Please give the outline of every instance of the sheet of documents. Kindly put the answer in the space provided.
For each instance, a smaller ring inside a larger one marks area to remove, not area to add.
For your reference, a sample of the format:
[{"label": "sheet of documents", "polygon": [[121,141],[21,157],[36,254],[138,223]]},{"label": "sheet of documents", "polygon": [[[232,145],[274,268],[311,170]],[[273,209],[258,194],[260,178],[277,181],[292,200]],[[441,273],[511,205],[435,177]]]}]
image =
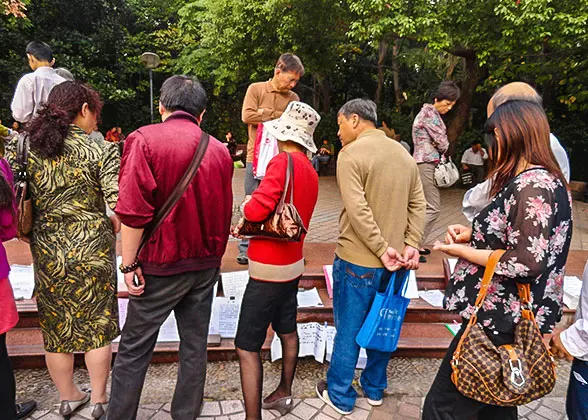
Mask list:
[{"label": "sheet of documents", "polygon": [[567,307],[571,309],[577,309],[581,292],[582,286],[582,280],[575,276],[564,276],[564,284],[563,286],[564,292],[563,300]]},{"label": "sheet of documents", "polygon": [[328,294],[331,299],[333,298],[333,282],[334,284],[333,275],[333,265],[324,265],[323,268],[327,289]]},{"label": "sheet of documents", "polygon": [[312,307],[322,307],[323,305],[322,301],[319,295],[317,288],[313,288],[308,290],[298,291],[297,296],[298,308]]},{"label": "sheet of documents", "polygon": [[461,328],[461,324],[455,323],[451,324],[445,324],[448,330],[455,336],[458,334]]},{"label": "sheet of documents", "polygon": [[424,300],[432,306],[441,308],[443,305],[444,293],[440,290],[430,290],[428,291],[418,291],[420,298]]},{"label": "sheet of documents", "polygon": [[218,318],[219,322],[218,327],[218,332],[222,338],[235,338],[237,330],[241,305],[236,299],[226,298],[222,298],[218,298]]},{"label": "sheet of documents", "polygon": [[16,300],[31,299],[33,294],[35,284],[34,275],[34,270],[32,265],[24,266],[26,265],[17,265],[15,264],[10,267],[9,279],[13,289],[14,297]]},{"label": "sheet of documents", "polygon": [[456,264],[457,266],[458,259],[456,258],[449,258],[448,261],[450,269],[450,273],[453,274],[455,270]]},{"label": "sheet of documents", "polygon": [[[173,311],[172,311],[169,316],[162,325],[157,338],[157,342],[179,342],[179,334],[177,329],[177,325],[175,317]],[[119,320],[119,324],[121,332],[125,324],[128,310],[129,299],[125,298],[118,298]],[[120,336],[113,340],[115,342],[120,342]]]},{"label": "sheet of documents", "polygon": [[409,299],[418,299],[419,295],[416,276],[416,271],[412,270],[411,270],[409,274],[408,285],[405,293],[404,296],[405,297]]},{"label": "sheet of documents", "polygon": [[[305,323],[296,325],[299,337],[299,357],[313,356],[318,362],[323,363],[325,355],[326,345],[326,330],[328,327],[315,322]],[[278,335],[275,333],[271,346],[271,360],[273,362],[282,358],[282,351],[281,342]]]},{"label": "sheet of documents", "polygon": [[226,297],[235,297],[239,302],[241,301],[247,285],[249,278],[249,274],[247,270],[234,272],[222,273],[222,283],[224,295]]},{"label": "sheet of documents", "polygon": [[116,263],[117,280],[118,292],[127,292],[128,290],[125,283],[124,278],[124,274],[120,271],[118,267],[122,264],[122,256],[117,256]]}]

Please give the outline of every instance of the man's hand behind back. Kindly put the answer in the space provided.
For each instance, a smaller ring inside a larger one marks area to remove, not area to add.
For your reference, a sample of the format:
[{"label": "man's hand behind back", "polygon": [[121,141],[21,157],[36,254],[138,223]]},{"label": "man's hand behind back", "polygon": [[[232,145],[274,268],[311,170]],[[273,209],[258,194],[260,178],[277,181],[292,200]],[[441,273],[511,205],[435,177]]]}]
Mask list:
[{"label": "man's hand behind back", "polygon": [[393,247],[388,247],[384,253],[380,258],[385,268],[390,271],[396,271],[400,269],[405,267],[406,262],[403,256],[397,251]]}]

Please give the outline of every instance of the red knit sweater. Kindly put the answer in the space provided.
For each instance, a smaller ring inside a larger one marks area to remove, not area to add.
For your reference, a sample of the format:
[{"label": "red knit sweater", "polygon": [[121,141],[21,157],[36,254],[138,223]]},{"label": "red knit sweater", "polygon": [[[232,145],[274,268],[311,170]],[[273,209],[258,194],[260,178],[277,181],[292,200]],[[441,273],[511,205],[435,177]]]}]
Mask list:
[{"label": "red knit sweater", "polygon": [[[303,274],[304,267],[302,251],[304,239],[303,235],[301,242],[290,242],[256,238],[251,239],[248,251],[250,276],[258,280],[275,281],[287,281],[292,280]],[[251,200],[244,206],[244,215],[247,220],[258,222],[265,220],[276,208],[283,192],[288,161],[286,153],[280,153],[269,162],[265,177],[253,194]],[[294,165],[294,204],[308,230],[310,222],[318,197],[318,176],[305,154],[301,152],[291,153]],[[288,191],[287,201],[291,192]]]}]

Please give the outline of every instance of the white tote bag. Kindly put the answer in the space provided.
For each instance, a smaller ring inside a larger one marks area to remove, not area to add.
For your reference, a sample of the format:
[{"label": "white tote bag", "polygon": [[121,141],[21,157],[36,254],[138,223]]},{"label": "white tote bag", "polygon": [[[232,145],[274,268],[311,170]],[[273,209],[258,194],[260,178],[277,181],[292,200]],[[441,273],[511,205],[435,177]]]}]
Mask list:
[{"label": "white tote bag", "polygon": [[253,171],[255,179],[261,180],[265,175],[269,161],[279,153],[277,139],[264,128],[262,123],[260,123],[257,130],[257,134],[254,152]]},{"label": "white tote bag", "polygon": [[460,177],[459,171],[455,164],[452,162],[451,158],[446,159],[445,156],[442,156],[440,161],[437,165],[434,172],[434,177],[435,185],[440,188],[446,188],[450,187],[456,183]]}]

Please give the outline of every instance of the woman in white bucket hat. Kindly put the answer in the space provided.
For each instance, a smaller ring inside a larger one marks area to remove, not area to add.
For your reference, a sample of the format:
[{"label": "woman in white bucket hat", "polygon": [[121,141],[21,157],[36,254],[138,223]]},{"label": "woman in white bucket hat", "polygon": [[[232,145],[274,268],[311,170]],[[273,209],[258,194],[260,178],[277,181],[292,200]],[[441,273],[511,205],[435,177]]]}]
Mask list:
[{"label": "woman in white bucket hat", "polygon": [[[292,384],[297,364],[299,346],[296,321],[298,283],[304,271],[304,259],[302,253],[304,234],[299,242],[290,242],[261,238],[251,238],[249,250],[249,273],[250,279],[243,297],[239,322],[235,343],[240,362],[241,378],[247,419],[261,419],[261,409],[276,409],[283,415],[293,408]],[[293,203],[307,229],[318,198],[318,177],[306,155],[306,150],[315,153],[317,149],[313,139],[314,131],[320,120],[318,113],[310,106],[301,102],[291,102],[280,118],[263,124],[277,138],[280,153],[269,162],[264,179],[254,193],[244,201],[242,206],[244,217],[251,222],[263,222],[275,211],[284,189],[289,156],[293,163],[292,182],[286,196],[290,197],[290,187],[293,191]],[[282,375],[277,389],[261,401],[263,376],[260,352],[270,324],[280,339],[282,348]],[[240,223],[234,230],[234,235],[239,236]]]}]

